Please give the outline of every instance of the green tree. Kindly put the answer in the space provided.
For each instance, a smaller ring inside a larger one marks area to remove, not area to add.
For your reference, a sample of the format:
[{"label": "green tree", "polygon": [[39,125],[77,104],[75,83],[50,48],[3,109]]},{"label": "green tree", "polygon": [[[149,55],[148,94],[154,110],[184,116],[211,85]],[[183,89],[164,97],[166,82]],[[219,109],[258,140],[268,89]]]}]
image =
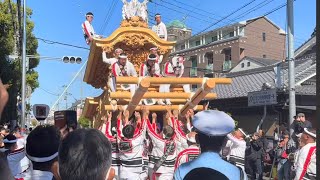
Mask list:
[{"label": "green tree", "polygon": [[78,121],[78,122],[81,126],[83,128],[89,128],[90,126],[90,120],[89,119],[82,116],[81,116]]},{"label": "green tree", "polygon": [[[17,97],[21,89],[21,58],[15,61],[10,61],[7,56],[14,53],[15,45],[20,57],[21,55],[22,44],[21,42],[22,38],[21,24],[22,20],[18,20],[17,14],[24,14],[22,13],[17,13],[18,5],[14,3],[9,0],[0,1],[0,77],[4,84],[12,84],[8,90],[9,96],[9,100],[7,104],[1,119],[0,123],[6,122],[12,119],[17,119]],[[37,54],[38,42],[36,38],[33,33],[34,23],[30,19],[32,15],[32,10],[27,7],[27,43],[26,47],[27,53],[33,55]],[[38,79],[38,73],[34,69],[39,63],[39,59],[30,59],[29,65],[29,69],[27,72],[26,80],[27,84],[31,86],[33,92],[39,86]],[[20,38],[15,35],[19,34]]]}]

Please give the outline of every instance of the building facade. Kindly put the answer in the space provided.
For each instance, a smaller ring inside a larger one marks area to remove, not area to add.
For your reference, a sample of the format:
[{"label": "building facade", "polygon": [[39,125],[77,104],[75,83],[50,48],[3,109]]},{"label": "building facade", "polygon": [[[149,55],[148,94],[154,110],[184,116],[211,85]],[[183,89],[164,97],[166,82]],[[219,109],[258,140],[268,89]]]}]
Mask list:
[{"label": "building facade", "polygon": [[184,39],[185,40],[178,40],[174,49],[171,55],[182,54],[188,59],[185,63],[185,72],[184,76],[189,77],[203,77],[205,74],[215,72],[227,72],[235,66],[240,60],[246,56],[250,57],[274,59],[280,60],[285,59],[285,43],[286,35],[283,30],[266,17],[260,17],[233,24],[226,26]]}]

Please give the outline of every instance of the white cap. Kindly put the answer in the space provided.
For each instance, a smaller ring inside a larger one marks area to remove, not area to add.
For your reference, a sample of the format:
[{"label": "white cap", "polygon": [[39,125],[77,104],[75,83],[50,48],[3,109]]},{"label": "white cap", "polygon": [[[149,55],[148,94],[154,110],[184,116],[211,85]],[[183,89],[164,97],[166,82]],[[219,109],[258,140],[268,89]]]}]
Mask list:
[{"label": "white cap", "polygon": [[200,132],[206,135],[211,136],[221,136],[226,135],[233,131],[235,127],[235,125],[234,121],[229,115],[222,111],[214,110],[206,110],[204,111],[199,112],[194,116],[193,121],[193,126]]},{"label": "white cap", "polygon": [[151,50],[149,51],[154,50],[158,50],[158,48],[157,47],[153,47],[149,49]]}]

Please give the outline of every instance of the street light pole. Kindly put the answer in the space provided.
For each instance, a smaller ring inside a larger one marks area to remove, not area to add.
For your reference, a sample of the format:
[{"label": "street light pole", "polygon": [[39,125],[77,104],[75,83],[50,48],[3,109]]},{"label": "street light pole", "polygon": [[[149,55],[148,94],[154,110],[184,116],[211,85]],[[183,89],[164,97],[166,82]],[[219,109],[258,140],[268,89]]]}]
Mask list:
[{"label": "street light pole", "polygon": [[[293,7],[293,1],[295,0],[287,0],[287,12],[288,26],[287,30],[288,38],[288,57],[289,71],[288,75],[289,83],[289,122],[288,126],[290,127],[294,120],[293,118],[296,114],[296,110],[295,93],[295,74],[294,49],[294,26]],[[290,128],[290,135],[292,135],[294,129]]]},{"label": "street light pole", "polygon": [[25,125],[25,121],[26,103],[25,99],[26,91],[26,17],[26,0],[24,0],[23,7],[23,14],[24,12],[23,19],[23,40],[22,57],[22,85],[21,92],[22,100],[21,117],[21,126],[23,129]]}]

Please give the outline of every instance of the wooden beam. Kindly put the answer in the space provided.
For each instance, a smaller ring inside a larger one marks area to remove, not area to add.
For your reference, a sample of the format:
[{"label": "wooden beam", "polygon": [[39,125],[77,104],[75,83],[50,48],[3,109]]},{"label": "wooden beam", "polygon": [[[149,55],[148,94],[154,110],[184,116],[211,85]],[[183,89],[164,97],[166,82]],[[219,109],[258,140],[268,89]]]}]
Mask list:
[{"label": "wooden beam", "polygon": [[[215,81],[217,85],[218,84],[231,84],[231,80],[230,78],[189,78],[185,77],[177,78],[166,78],[150,77],[146,77],[150,82],[150,84],[202,84],[204,80],[205,79],[210,79]],[[116,84],[136,84],[139,82],[139,78],[137,77],[122,77],[120,76],[116,78]]]},{"label": "wooden beam", "polygon": [[[192,93],[171,92],[167,93],[151,92],[150,92],[146,92],[141,99],[148,99],[152,98],[157,99],[187,99],[191,98]],[[129,92],[111,92],[110,94],[110,98],[115,99],[130,99],[131,97],[131,93]],[[214,99],[217,97],[216,93],[209,93],[203,98],[210,99]],[[132,101],[134,98],[135,97],[132,97]]]},{"label": "wooden beam", "polygon": [[[149,86],[150,86],[150,83],[148,79],[144,78],[140,81],[140,82],[138,87],[131,99],[130,103],[128,105],[127,109],[129,112],[130,117],[134,111],[136,107],[139,103],[140,101],[147,91]],[[130,93],[129,95],[131,96],[131,92],[128,93]],[[124,93],[123,91],[122,93]]]},{"label": "wooden beam", "polygon": [[188,110],[193,108],[194,107],[203,99],[204,99],[207,94],[215,87],[215,83],[214,79],[208,79],[203,83],[202,88],[199,88],[191,98],[191,100],[183,106],[184,107],[180,110],[180,114],[183,116],[187,113]]},{"label": "wooden beam", "polygon": [[[151,105],[153,106],[148,106],[148,109],[151,111],[166,111],[166,106],[160,105]],[[180,108],[184,105],[171,105],[171,109],[174,110],[180,110]],[[197,111],[203,110],[203,105],[196,105],[193,109]],[[111,111],[112,109],[111,105],[105,105],[105,110]],[[136,106],[134,110],[136,111],[140,111],[141,109],[141,105],[137,105],[139,106]]]}]

